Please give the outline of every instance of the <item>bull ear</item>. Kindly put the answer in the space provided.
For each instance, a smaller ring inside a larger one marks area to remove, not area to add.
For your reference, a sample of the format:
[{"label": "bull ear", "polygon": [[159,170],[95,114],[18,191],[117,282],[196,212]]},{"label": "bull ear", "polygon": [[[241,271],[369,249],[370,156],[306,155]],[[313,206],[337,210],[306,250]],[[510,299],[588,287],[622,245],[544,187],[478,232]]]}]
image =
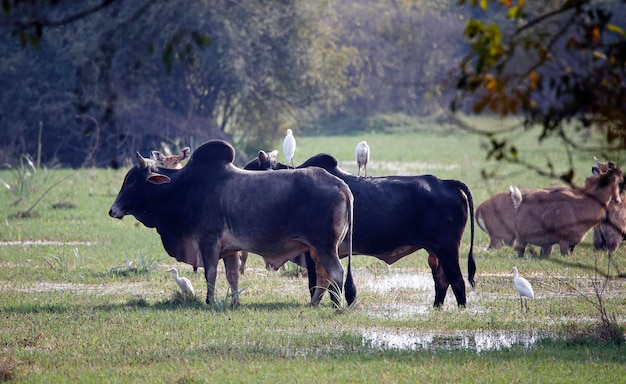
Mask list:
[{"label": "bull ear", "polygon": [[157,161],[162,161],[164,157],[162,153],[158,151],[154,150],[152,151],[151,152],[151,158]]},{"label": "bull ear", "polygon": [[150,172],[146,179],[146,181],[156,185],[171,183],[171,178],[165,175],[153,172]]},{"label": "bull ear", "polygon": [[278,150],[275,150],[271,151],[268,155],[271,157],[275,157],[273,158],[277,157],[277,156],[279,152]]},{"label": "bull ear", "polygon": [[181,152],[179,160],[182,160],[188,157],[189,157],[190,153],[190,147],[185,147]]},{"label": "bull ear", "polygon": [[592,175],[598,177],[596,176],[600,176],[601,173],[599,168],[595,166],[593,166],[592,169]]}]

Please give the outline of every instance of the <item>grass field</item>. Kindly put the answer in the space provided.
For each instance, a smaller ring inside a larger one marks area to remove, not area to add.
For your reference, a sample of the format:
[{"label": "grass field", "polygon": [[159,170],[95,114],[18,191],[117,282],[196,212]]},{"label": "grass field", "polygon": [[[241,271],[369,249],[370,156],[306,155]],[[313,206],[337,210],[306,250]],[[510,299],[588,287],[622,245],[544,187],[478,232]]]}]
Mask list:
[{"label": "grass field", "polygon": [[[327,295],[318,308],[309,308],[306,281],[293,267],[277,272],[266,271],[260,257],[252,256],[240,281],[242,306],[230,309],[228,286],[222,273],[218,277],[215,307],[204,305],[206,290],[203,276],[165,254],[156,230],[146,228],[130,216],[119,222],[106,215],[128,170],[42,170],[30,175],[21,201],[13,190],[0,189],[0,377],[17,382],[290,382],[544,382],[621,382],[626,374],[624,346],[592,338],[599,320],[596,291],[607,271],[607,255],[593,252],[590,234],[571,256],[561,257],[556,250],[546,259],[532,255],[519,260],[510,248],[487,251],[488,237],[476,229],[477,288],[468,288],[468,307],[458,309],[451,291],[442,309],[433,309],[434,291],[425,251],[419,251],[390,266],[364,255],[352,258],[359,299],[351,309],[333,310]],[[487,162],[478,137],[461,131],[427,129],[349,136],[297,137],[296,164],[321,151],[335,155],[347,171],[356,172],[353,149],[358,141],[366,139],[372,149],[369,175],[428,174],[465,181],[474,193],[475,206],[494,193],[506,190],[511,183],[526,188],[558,184],[515,166]],[[626,285],[614,267],[626,269],[623,247],[617,251],[603,295],[603,309],[623,327],[626,317]],[[548,155],[556,167],[567,165],[556,144],[548,141],[537,146],[533,136],[519,138],[529,160],[542,165]],[[524,314],[510,277],[513,265],[533,284],[536,297]],[[197,299],[183,301],[167,269],[174,266],[194,283]],[[594,159],[582,154],[574,159],[578,184],[587,176]],[[30,210],[30,217],[16,217],[16,212],[26,212],[53,182],[69,176]],[[467,278],[468,224],[461,249],[461,268]],[[1,171],[0,178],[13,186],[19,183],[15,172]],[[483,169],[495,176],[487,180],[480,176]]]}]

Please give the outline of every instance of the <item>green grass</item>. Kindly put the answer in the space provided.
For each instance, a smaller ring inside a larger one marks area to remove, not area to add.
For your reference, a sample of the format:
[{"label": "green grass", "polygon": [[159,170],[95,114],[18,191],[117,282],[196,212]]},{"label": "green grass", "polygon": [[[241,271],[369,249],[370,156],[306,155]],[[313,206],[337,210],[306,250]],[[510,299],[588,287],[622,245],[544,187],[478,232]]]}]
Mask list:
[{"label": "green grass", "polygon": [[[529,257],[519,260],[511,248],[484,251],[489,238],[477,228],[475,252],[478,266],[477,288],[468,288],[468,307],[459,310],[450,291],[443,309],[431,309],[434,293],[424,250],[388,266],[371,257],[355,256],[353,266],[358,292],[357,305],[347,310],[334,310],[327,294],[318,308],[309,308],[306,280],[295,274],[265,271],[261,257],[250,256],[246,274],[240,280],[242,306],[233,309],[226,305],[210,307],[203,303],[206,287],[202,271],[194,274],[189,266],[178,264],[165,253],[157,233],[128,216],[122,221],[111,219],[107,214],[127,170],[49,170],[52,179],[75,175],[50,191],[37,206],[34,218],[14,218],[14,212],[28,208],[39,195],[36,190],[15,206],[12,192],[0,190],[0,241],[48,240],[60,242],[47,245],[0,245],[0,376],[18,382],[329,382],[335,380],[350,382],[618,382],[626,373],[624,347],[584,336],[593,332],[599,318],[598,311],[584,299],[594,299],[595,262],[606,273],[607,255],[593,252],[589,235],[570,257],[561,257],[556,251],[548,258]],[[508,189],[508,184],[537,187],[557,184],[515,166],[486,162],[479,137],[453,130],[431,133],[398,132],[334,137],[298,137],[296,164],[319,152],[333,153],[348,171],[355,172],[353,149],[359,140],[367,140],[372,150],[370,175],[433,173],[441,177],[464,180],[472,189],[476,205],[494,193]],[[497,332],[552,335],[528,348],[515,347],[499,350],[445,349],[446,343]],[[622,327],[626,318],[626,283],[611,269],[612,277],[603,296],[608,311]],[[434,334],[430,349],[394,348],[365,336],[374,332],[412,337]],[[514,264],[534,286],[537,298],[530,302],[530,313],[521,313],[510,270]],[[554,164],[567,164],[557,156],[556,143],[545,142],[535,150],[533,137],[524,137],[519,142],[531,149],[528,159],[543,164],[547,152]],[[173,266],[194,283],[197,299],[183,301],[167,268]],[[575,160],[578,182],[582,182],[594,161],[582,154]],[[217,280],[217,301],[227,302],[230,293],[222,272]],[[466,277],[469,233],[466,229],[461,251],[461,269]],[[615,262],[625,270],[623,247],[615,253]],[[481,175],[483,168],[496,175],[487,181]],[[417,275],[424,288],[411,280]]]}]

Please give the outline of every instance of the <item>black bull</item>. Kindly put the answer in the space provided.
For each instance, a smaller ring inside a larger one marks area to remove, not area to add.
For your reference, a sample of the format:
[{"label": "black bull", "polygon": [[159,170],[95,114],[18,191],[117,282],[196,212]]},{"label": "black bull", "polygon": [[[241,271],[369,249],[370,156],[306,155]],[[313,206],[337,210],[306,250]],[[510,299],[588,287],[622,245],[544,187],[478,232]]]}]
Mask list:
[{"label": "black bull", "polygon": [[[435,285],[434,307],[443,305],[448,287],[451,285],[459,306],[466,305],[466,290],[459,263],[459,249],[469,212],[471,226],[471,238],[468,256],[468,279],[471,285],[475,286],[476,265],[473,255],[474,231],[474,211],[472,194],[466,184],[456,180],[442,180],[432,175],[414,176],[358,177],[347,173],[340,169],[335,158],[327,154],[319,154],[306,161],[298,169],[314,167],[322,168],[346,182],[354,195],[354,226],[353,243],[354,253],[373,256],[390,264],[411,253],[422,248],[426,250]],[[276,161],[275,157],[260,150],[259,156],[248,163],[243,169],[255,170],[286,169],[287,166]],[[316,281],[315,270],[308,260],[309,287],[312,293]],[[342,257],[347,254],[340,251]]]},{"label": "black bull", "polygon": [[[134,216],[147,227],[156,229],[168,254],[180,261],[195,265],[201,260],[207,283],[207,303],[213,303],[218,259],[223,258],[234,299],[238,301],[238,250],[247,250],[262,255],[278,266],[306,251],[311,253],[319,269],[327,274],[331,289],[337,292],[330,296],[337,305],[343,285],[343,269],[338,254],[339,245],[348,241],[351,255],[353,196],[344,182],[320,169],[311,169],[294,172],[249,172],[233,166],[234,150],[227,142],[216,140],[205,143],[194,152],[186,166],[179,170],[159,168],[138,154],[138,165],[129,170],[119,193],[109,212],[109,216],[120,219],[129,214]],[[351,261],[349,257],[345,289],[346,299],[349,305],[355,300],[356,290],[351,273]],[[311,304],[318,304],[323,293],[321,286],[312,297]],[[270,217],[276,225],[271,226],[263,225]]]}]

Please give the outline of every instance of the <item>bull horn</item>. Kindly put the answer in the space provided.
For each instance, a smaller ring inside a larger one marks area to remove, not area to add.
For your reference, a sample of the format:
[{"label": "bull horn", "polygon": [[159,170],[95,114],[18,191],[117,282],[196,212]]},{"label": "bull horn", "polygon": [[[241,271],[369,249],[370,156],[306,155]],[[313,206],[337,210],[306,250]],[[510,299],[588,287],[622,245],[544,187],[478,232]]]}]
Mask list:
[{"label": "bull horn", "polygon": [[148,165],[146,159],[137,151],[136,155],[138,163],[138,168],[141,169],[145,169]]}]

